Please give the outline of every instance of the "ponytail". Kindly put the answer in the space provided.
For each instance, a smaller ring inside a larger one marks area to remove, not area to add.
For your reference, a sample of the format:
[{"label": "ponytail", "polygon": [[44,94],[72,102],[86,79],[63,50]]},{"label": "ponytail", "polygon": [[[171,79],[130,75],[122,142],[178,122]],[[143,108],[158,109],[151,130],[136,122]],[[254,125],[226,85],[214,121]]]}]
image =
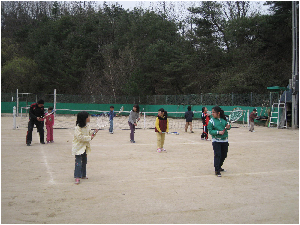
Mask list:
[{"label": "ponytail", "polygon": [[223,110],[221,108],[220,114],[220,118],[225,119],[223,120],[227,121],[227,119]]}]

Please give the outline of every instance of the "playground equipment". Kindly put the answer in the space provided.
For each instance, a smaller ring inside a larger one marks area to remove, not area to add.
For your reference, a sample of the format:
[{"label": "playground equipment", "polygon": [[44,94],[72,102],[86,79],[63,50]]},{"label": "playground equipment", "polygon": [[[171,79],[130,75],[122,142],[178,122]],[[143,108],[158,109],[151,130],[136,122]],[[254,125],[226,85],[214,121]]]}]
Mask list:
[{"label": "playground equipment", "polygon": [[[272,105],[270,114],[269,118],[269,122],[268,126],[269,128],[275,125],[278,128],[287,128],[288,124],[286,123],[288,122],[287,117],[288,119],[287,113],[288,115],[287,106],[288,102],[287,95],[287,91],[290,89],[288,88],[276,86],[272,86],[274,87],[270,87],[266,88],[269,90],[273,90],[270,93],[270,105]],[[277,99],[275,99],[271,96],[278,94],[277,95]]]}]

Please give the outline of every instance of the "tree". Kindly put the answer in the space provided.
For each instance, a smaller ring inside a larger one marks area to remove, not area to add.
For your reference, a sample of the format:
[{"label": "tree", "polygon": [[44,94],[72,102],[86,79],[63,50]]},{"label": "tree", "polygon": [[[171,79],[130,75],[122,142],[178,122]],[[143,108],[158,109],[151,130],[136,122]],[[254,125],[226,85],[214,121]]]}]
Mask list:
[{"label": "tree", "polygon": [[20,58],[15,58],[6,62],[4,66],[2,66],[1,77],[1,88],[2,92],[7,93],[18,88],[24,92],[32,93],[43,92],[43,81],[38,71],[38,67],[36,63],[32,60],[24,57]]}]

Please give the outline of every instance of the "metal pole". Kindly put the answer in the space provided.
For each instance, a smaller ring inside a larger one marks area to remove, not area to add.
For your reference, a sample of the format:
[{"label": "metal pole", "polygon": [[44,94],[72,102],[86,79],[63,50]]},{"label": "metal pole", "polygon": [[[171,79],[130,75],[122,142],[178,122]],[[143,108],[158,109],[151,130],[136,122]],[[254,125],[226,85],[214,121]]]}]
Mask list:
[{"label": "metal pole", "polygon": [[146,129],[146,113],[144,111],[144,129]]},{"label": "metal pole", "polygon": [[54,89],[54,116],[56,116],[56,89]]},{"label": "metal pole", "polygon": [[17,109],[16,107],[17,115],[15,116],[18,116],[19,108],[19,101],[18,92],[18,88],[17,90],[17,94],[16,92],[17,98],[16,97],[17,105]]},{"label": "metal pole", "polygon": [[16,127],[16,106],[14,106],[13,109],[13,128],[15,131]]},{"label": "metal pole", "polygon": [[247,126],[250,127],[249,114],[250,116],[249,112],[249,108],[247,111]]},{"label": "metal pole", "polygon": [[293,53],[292,78],[292,124],[292,128],[297,128],[298,122],[298,99],[299,89],[298,91],[299,86],[297,84],[299,78],[297,77],[299,76],[298,72],[299,68],[298,55],[299,51],[298,46],[298,32],[297,34],[298,27],[297,20],[298,16],[297,12],[298,12],[297,2],[293,0],[292,5],[292,29]]}]

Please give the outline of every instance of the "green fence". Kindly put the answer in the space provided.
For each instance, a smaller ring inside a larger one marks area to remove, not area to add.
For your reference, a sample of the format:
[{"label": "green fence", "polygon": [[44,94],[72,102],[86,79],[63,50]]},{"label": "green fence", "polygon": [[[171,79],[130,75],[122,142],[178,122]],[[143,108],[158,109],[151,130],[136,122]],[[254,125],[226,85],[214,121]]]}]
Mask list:
[{"label": "green fence", "polygon": [[[113,105],[116,112],[118,112],[123,105],[124,111],[123,115],[127,115],[130,110],[132,110],[133,104],[94,104],[74,103],[57,103],[56,106],[57,111],[55,112],[58,114],[76,114],[80,111],[86,111],[92,114],[96,114],[101,113],[99,111],[109,111],[111,105]],[[140,104],[140,111],[147,112],[146,116],[157,115],[158,109],[163,108],[169,112],[169,117],[177,117],[182,118],[184,117],[184,113],[187,109],[188,105],[148,105]],[[13,107],[16,106],[16,102],[1,102],[1,113],[13,113]],[[196,111],[199,112],[195,114],[195,118],[201,118],[202,107],[207,107],[210,112],[215,105],[192,105],[192,111]],[[252,111],[254,107],[246,106],[220,106],[228,115],[234,108],[238,107],[246,111]],[[257,112],[259,116],[268,116],[268,108],[264,107],[257,107]],[[26,106],[26,102],[19,102],[19,115],[21,112],[21,107],[27,107]],[[53,103],[49,103],[45,102],[45,108],[53,107]],[[24,115],[27,111],[23,108],[22,112]],[[35,102],[27,102],[27,106]]]}]

